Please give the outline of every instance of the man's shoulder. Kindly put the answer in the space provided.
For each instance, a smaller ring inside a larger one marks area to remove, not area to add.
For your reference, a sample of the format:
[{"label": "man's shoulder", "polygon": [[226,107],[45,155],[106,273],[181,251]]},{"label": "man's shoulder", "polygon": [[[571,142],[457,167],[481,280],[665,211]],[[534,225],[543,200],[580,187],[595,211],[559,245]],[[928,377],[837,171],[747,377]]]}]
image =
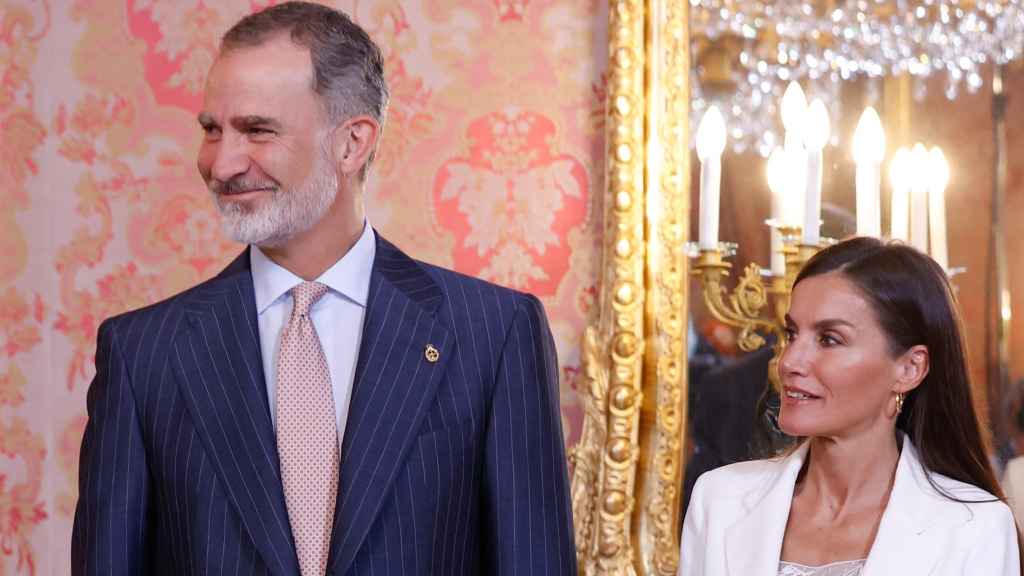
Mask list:
[{"label": "man's shoulder", "polygon": [[118,334],[122,337],[144,337],[154,321],[162,324],[182,313],[184,309],[184,303],[192,299],[193,295],[200,293],[216,279],[211,278],[147,305],[119,313],[104,320],[99,327],[99,333],[110,332]]},{"label": "man's shoulder", "polygon": [[439,286],[449,300],[458,298],[475,299],[480,302],[485,309],[495,306],[521,306],[527,303],[531,304],[539,302],[536,297],[531,294],[426,262],[415,260]]}]

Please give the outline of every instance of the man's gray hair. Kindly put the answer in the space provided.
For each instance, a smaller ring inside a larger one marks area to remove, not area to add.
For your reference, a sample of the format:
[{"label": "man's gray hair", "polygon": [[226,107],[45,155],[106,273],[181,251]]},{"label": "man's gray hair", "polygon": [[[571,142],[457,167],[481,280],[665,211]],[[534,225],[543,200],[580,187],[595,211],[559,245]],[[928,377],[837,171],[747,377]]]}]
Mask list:
[{"label": "man's gray hair", "polygon": [[[221,51],[258,46],[282,34],[288,34],[293,42],[310,50],[314,77],[312,89],[322,98],[329,121],[336,122],[359,115],[370,115],[383,127],[390,93],[384,78],[382,51],[365,31],[342,12],[315,3],[291,1],[273,6],[245,17],[227,31],[221,41]],[[362,175],[372,160],[372,154]]]}]

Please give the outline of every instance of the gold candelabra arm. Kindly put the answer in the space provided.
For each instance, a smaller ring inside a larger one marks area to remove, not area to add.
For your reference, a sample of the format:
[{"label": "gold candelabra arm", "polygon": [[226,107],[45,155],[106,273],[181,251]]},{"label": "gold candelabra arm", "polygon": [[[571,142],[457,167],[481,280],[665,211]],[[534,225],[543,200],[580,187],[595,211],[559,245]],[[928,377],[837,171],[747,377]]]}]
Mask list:
[{"label": "gold candelabra arm", "polygon": [[766,335],[779,332],[779,324],[775,318],[762,316],[762,311],[768,303],[769,290],[766,290],[759,266],[751,263],[746,267],[734,290],[728,293],[723,280],[728,277],[731,264],[725,261],[723,250],[701,250],[694,265],[694,274],[700,277],[705,304],[713,316],[721,322],[739,329],[738,342],[740,349],[750,352],[766,344]]},{"label": "gold candelabra arm", "polygon": [[769,380],[777,390],[782,388],[777,365],[785,346],[784,333],[791,294],[797,275],[810,258],[823,246],[834,242],[824,238],[821,246],[799,244],[801,232],[799,227],[780,225],[774,221],[768,222],[782,234],[783,244],[780,249],[785,259],[785,275],[772,275],[767,287],[760,268],[755,264],[747,265],[734,290],[729,294],[724,284],[732,265],[725,259],[735,253],[735,244],[720,243],[718,248],[696,250],[696,245],[689,245],[690,255],[694,258],[693,273],[701,278],[703,296],[707,308],[716,319],[739,330],[738,343],[741,350],[749,352],[764,346],[768,335],[772,334],[776,336],[773,346],[775,353],[769,365]]}]

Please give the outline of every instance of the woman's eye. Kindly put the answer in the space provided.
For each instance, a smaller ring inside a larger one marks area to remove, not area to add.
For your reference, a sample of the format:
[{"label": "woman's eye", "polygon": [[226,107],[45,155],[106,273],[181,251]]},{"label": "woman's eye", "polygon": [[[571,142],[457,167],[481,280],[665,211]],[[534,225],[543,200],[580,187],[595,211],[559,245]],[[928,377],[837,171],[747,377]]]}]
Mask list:
[{"label": "woman's eye", "polygon": [[783,333],[783,337],[786,342],[791,342],[795,339],[796,335],[796,331],[790,328],[786,328]]},{"label": "woman's eye", "polygon": [[824,334],[820,336],[819,340],[822,345],[826,347],[834,346],[840,343],[838,339],[831,335],[827,334]]}]

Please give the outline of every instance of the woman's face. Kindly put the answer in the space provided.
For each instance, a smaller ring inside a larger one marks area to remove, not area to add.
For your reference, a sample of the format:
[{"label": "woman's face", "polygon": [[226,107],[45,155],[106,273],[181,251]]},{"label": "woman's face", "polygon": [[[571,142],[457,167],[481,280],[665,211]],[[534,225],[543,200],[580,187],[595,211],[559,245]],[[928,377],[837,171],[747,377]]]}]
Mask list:
[{"label": "woman's face", "polygon": [[870,304],[853,284],[840,273],[829,273],[802,280],[793,290],[786,328],[787,342],[779,364],[779,368],[783,389],[779,423],[783,431],[792,436],[845,436],[895,425],[894,393],[906,380],[908,358],[892,358],[887,339]]}]

